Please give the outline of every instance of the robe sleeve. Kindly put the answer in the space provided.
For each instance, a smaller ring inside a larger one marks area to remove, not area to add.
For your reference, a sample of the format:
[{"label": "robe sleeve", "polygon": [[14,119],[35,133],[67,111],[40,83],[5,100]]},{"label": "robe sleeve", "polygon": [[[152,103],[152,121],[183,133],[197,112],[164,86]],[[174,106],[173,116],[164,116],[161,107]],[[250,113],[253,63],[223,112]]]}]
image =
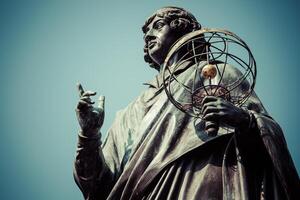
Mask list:
[{"label": "robe sleeve", "polygon": [[269,116],[253,112],[257,126],[258,131],[264,145],[265,149],[268,154],[272,164],[273,168],[284,191],[288,199],[295,199],[299,198],[300,194],[299,189],[300,191],[300,184],[299,177],[288,149],[282,130],[278,124]]},{"label": "robe sleeve", "polygon": [[[288,149],[282,130],[276,121],[268,114],[260,100],[254,90],[242,107],[248,111],[250,115],[250,123],[248,129],[241,131],[237,130],[241,134],[236,136],[240,143],[239,147],[242,151],[239,153],[245,152],[249,155],[256,155],[255,162],[258,165],[269,160],[283,190],[288,199],[298,199],[300,195],[300,184],[299,177]],[[229,66],[229,73],[226,78],[231,79],[235,79],[235,77],[240,77],[241,73],[240,71],[232,66]],[[236,94],[242,93],[250,87],[248,82],[245,79],[242,84],[235,90]],[[251,158],[247,157],[246,160]]]},{"label": "robe sleeve", "polygon": [[83,195],[86,200],[99,199],[106,199],[122,170],[122,165],[124,165],[124,157],[128,148],[125,140],[127,137],[129,129],[124,123],[124,112],[119,111],[115,120],[108,132],[107,137],[103,145],[101,143],[100,136],[92,138],[85,137],[81,134],[78,135],[78,143],[74,169],[74,177],[76,182],[83,194]]},{"label": "robe sleeve", "polygon": [[85,199],[89,200],[98,199],[105,199],[108,195],[113,183],[113,174],[110,170],[104,158],[102,150],[100,146],[101,145],[100,136],[92,138],[86,137],[79,133],[78,138],[78,142],[76,155],[74,167],[74,177],[75,181],[82,192]]},{"label": "robe sleeve", "polygon": [[278,123],[268,114],[255,92],[253,92],[243,107],[248,110],[252,118],[248,129],[245,137],[247,141],[248,150],[253,155],[257,155],[256,157],[258,162],[265,162],[266,158],[270,161],[276,177],[288,200],[289,199],[295,199],[299,198],[300,194],[300,184],[299,177],[292,159],[288,149],[286,141],[282,130]]}]

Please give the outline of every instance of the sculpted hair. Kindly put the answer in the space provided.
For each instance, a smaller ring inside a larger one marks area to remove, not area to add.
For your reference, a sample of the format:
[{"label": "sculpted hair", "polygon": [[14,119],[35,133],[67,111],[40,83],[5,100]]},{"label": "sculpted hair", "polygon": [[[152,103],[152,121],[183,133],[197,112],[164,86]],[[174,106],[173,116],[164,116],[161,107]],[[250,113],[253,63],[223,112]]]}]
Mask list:
[{"label": "sculpted hair", "polygon": [[[143,27],[142,28],[144,34],[145,34],[147,30],[147,26],[151,23],[156,16],[160,17],[164,19],[166,23],[168,23],[172,29],[176,30],[177,33],[181,36],[182,36],[188,33],[196,30],[201,29],[201,25],[197,22],[196,18],[190,13],[182,8],[176,7],[165,7],[160,9],[155,13],[147,19]],[[149,63],[150,67],[154,68],[158,70],[160,69],[160,66],[155,63],[151,58],[148,52],[148,46],[146,42],[145,41],[144,52],[144,60],[148,63]]]}]

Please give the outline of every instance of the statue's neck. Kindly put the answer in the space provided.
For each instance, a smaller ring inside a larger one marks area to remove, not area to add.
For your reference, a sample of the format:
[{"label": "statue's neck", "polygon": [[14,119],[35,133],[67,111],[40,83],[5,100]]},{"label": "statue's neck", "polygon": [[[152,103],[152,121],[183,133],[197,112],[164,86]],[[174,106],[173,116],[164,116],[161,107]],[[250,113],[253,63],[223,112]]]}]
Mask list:
[{"label": "statue's neck", "polygon": [[[175,53],[177,54],[173,54],[175,55],[170,59],[168,63],[169,63],[170,66],[177,62],[180,58],[179,53]],[[164,64],[163,62],[160,66],[159,72],[160,74],[163,70]]]}]

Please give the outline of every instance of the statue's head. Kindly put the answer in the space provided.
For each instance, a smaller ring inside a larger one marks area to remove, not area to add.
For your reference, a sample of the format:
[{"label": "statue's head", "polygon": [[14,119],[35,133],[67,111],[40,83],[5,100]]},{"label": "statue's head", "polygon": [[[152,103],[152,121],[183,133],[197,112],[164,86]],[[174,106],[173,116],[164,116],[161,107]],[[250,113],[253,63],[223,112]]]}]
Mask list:
[{"label": "statue's head", "polygon": [[160,71],[160,66],[162,65],[167,54],[171,47],[179,38],[188,33],[197,30],[201,28],[201,26],[193,15],[187,11],[181,8],[175,7],[165,7],[158,10],[151,16],[146,20],[145,24],[142,28],[144,34],[144,39],[145,43],[144,50],[145,55],[144,56],[145,61],[152,67]]}]

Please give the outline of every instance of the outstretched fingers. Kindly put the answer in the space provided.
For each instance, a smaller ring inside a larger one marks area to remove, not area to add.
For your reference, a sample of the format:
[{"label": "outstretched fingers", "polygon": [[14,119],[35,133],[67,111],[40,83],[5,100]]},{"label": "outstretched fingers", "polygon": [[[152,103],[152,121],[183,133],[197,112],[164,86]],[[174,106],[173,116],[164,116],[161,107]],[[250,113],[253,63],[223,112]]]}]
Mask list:
[{"label": "outstretched fingers", "polygon": [[81,84],[79,83],[77,83],[77,87],[79,94],[80,97],[88,96],[92,96],[96,95],[96,92],[91,91],[87,91],[85,92]]}]

